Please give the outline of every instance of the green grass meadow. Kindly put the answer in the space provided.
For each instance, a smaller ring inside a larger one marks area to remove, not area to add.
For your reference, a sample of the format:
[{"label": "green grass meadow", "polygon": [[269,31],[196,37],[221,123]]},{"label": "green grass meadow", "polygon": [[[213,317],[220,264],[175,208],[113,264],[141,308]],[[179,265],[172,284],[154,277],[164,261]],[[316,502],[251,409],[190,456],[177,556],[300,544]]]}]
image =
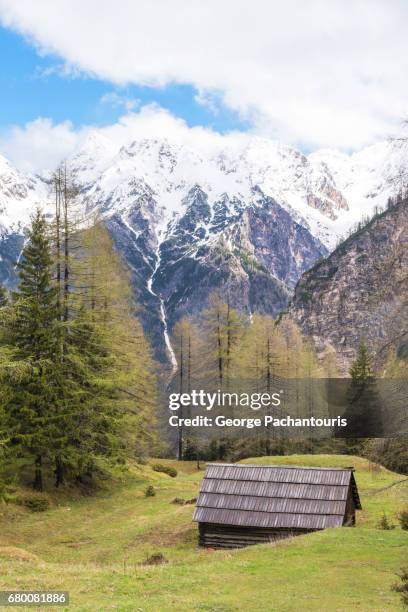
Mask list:
[{"label": "green grass meadow", "polygon": [[[408,502],[408,479],[357,457],[321,455],[290,456],[249,459],[244,462],[343,467],[354,464],[363,510],[357,513],[357,527],[332,529],[282,541],[278,543],[231,551],[204,550],[197,547],[197,526],[191,522],[194,504],[180,505],[171,502],[176,497],[188,500],[196,497],[204,471],[196,469],[194,463],[159,460],[177,468],[179,475],[175,478],[153,471],[149,465],[132,465],[124,476],[91,496],[85,496],[69,491],[50,494],[51,508],[45,512],[34,513],[14,504],[0,505],[0,590],[69,590],[71,600],[70,609],[81,611],[112,610],[162,612],[181,610],[225,612],[239,610],[262,611],[378,611],[403,609],[398,595],[390,589],[397,580],[396,572],[408,561],[408,533],[400,529],[396,516]],[[146,557],[159,552],[166,556],[167,564],[146,565]],[[384,512],[396,529],[385,531],[377,527]],[[156,489],[156,497],[145,497],[144,491],[150,483]]]}]

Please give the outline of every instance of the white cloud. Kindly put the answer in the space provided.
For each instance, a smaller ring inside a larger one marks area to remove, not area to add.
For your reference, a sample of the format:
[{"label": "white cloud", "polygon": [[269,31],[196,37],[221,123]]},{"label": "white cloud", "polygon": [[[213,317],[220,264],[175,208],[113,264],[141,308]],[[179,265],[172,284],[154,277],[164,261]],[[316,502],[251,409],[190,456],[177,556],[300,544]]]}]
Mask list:
[{"label": "white cloud", "polygon": [[202,106],[205,107],[215,115],[219,114],[220,106],[220,102],[222,99],[222,93],[213,91],[203,90],[199,90],[194,97],[195,101]]},{"label": "white cloud", "polygon": [[105,94],[100,98],[100,103],[109,105],[115,108],[122,107],[127,111],[131,111],[138,107],[140,103],[140,100],[123,95],[120,94],[114,91]]},{"label": "white cloud", "polygon": [[388,135],[406,112],[408,96],[408,39],[406,32],[408,5],[404,0],[356,0],[352,2],[319,0],[205,0],[123,0],[119,4],[114,0],[39,0],[0,0],[0,18],[3,24],[27,36],[42,53],[57,53],[71,70],[79,70],[119,85],[130,83],[160,86],[170,83],[189,83],[196,87],[201,100],[211,100],[211,92],[222,92],[223,102],[253,122],[256,131],[305,147],[335,146],[346,149],[357,148]]},{"label": "white cloud", "polygon": [[39,118],[22,126],[13,126],[6,132],[0,135],[0,152],[22,170],[30,173],[52,169],[64,158],[80,145],[90,128],[82,128],[76,131],[68,120],[55,125],[49,118]]},{"label": "white cloud", "polygon": [[205,156],[210,156],[219,152],[221,148],[230,147],[237,151],[248,143],[249,134],[240,132],[232,132],[228,134],[221,134],[208,128],[198,126],[190,128],[183,119],[176,117],[166,110],[154,104],[142,106],[137,112],[130,112],[122,116],[116,123],[104,127],[84,126],[77,130],[69,121],[55,124],[48,118],[38,118],[22,127],[14,126],[0,137],[0,152],[21,170],[35,173],[54,169],[63,159],[75,153],[88,145],[94,149],[96,140],[101,148],[98,153],[102,160],[105,155],[114,156],[122,146],[130,144],[133,140],[166,138],[173,143],[187,146],[200,152]]},{"label": "white cloud", "polygon": [[[101,135],[105,136],[119,147],[134,140],[147,138],[158,139],[166,138],[173,142],[201,149],[206,147],[209,151],[227,140],[241,137],[239,133],[226,135],[222,135],[212,129],[201,127],[189,127],[183,119],[176,117],[166,110],[154,104],[144,105],[137,113],[130,113],[121,117],[117,123],[97,130]],[[246,136],[242,135],[242,138],[246,140]]]}]

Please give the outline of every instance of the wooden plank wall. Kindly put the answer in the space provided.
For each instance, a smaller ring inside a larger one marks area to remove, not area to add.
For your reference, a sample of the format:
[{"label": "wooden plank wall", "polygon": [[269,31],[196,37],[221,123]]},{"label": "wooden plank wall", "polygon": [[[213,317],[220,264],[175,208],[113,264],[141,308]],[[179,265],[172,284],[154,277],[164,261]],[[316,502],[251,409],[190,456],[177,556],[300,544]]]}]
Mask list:
[{"label": "wooden plank wall", "polygon": [[275,541],[309,532],[308,530],[267,529],[241,527],[226,525],[207,523],[199,523],[199,545],[204,547],[217,548],[241,548],[249,545],[253,545],[263,543],[270,543]]}]

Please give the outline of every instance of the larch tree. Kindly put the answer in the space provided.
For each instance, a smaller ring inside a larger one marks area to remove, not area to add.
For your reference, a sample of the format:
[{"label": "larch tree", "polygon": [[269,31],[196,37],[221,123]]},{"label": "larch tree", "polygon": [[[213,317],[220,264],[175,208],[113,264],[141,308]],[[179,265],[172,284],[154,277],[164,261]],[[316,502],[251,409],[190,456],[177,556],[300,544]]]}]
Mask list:
[{"label": "larch tree", "polygon": [[[172,345],[177,361],[177,370],[174,377],[173,383],[178,393],[191,392],[194,384],[198,377],[201,363],[201,358],[199,348],[200,343],[198,331],[190,317],[185,316],[177,322],[173,329],[172,340]],[[195,448],[197,461],[199,461],[199,440],[192,440],[191,436],[184,439],[184,427],[180,424],[178,428],[177,447],[178,460],[182,460],[185,456],[186,452],[189,459]],[[184,408],[181,406],[178,413],[181,418],[191,416],[191,409],[188,409],[184,415]]]},{"label": "larch tree", "polygon": [[[218,293],[212,293],[209,298],[207,307],[202,316],[202,329],[201,333],[202,341],[202,384],[210,390],[227,392],[232,391],[237,382],[239,349],[247,322],[246,317],[231,306],[228,297],[225,302]],[[224,437],[213,441],[213,445],[219,458],[223,459],[233,446],[233,441]],[[234,411],[233,405],[231,411],[232,415]]]},{"label": "larch tree", "polygon": [[116,450],[123,455],[129,453],[133,456],[143,456],[157,446],[156,426],[157,382],[156,365],[152,357],[151,350],[137,317],[128,275],[102,221],[95,218],[93,225],[85,231],[81,239],[82,249],[78,253],[78,262],[73,267],[80,266],[81,276],[85,279],[78,299],[88,317],[93,330],[102,338],[111,359],[103,377],[99,379],[100,386],[99,390],[101,413],[112,425],[119,424],[114,436],[104,439],[105,448],[109,451],[109,441],[120,440]]},{"label": "larch tree", "polygon": [[[246,382],[247,387],[258,393],[272,393],[277,382],[282,373],[282,364],[284,360],[284,342],[273,318],[267,315],[254,314],[250,325],[245,329],[245,333],[239,349],[240,379]],[[260,431],[258,452],[271,454],[271,438],[274,438],[274,431],[270,427],[263,435]],[[271,408],[267,408],[266,414],[271,414]],[[278,408],[274,408],[275,413]]]},{"label": "larch tree", "polygon": [[203,315],[203,367],[206,371],[208,383],[221,389],[227,390],[236,374],[236,369],[238,357],[238,350],[243,336],[246,323],[245,317],[230,305],[229,298],[225,302],[216,292],[209,296],[209,304]]}]

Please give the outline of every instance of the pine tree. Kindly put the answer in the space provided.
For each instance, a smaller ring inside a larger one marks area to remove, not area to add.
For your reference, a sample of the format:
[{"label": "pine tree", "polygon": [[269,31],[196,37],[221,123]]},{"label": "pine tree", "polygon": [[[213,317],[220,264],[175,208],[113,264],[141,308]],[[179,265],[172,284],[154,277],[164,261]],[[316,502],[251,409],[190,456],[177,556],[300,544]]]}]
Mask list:
[{"label": "pine tree", "polygon": [[404,606],[408,607],[408,567],[403,567],[398,575],[400,579],[400,582],[392,586],[392,590],[400,594],[402,602]]},{"label": "pine tree", "polygon": [[361,382],[360,383],[364,382],[373,378],[373,372],[367,348],[365,342],[362,340],[360,343],[356,359],[351,366],[349,372],[352,379],[355,383]]}]

